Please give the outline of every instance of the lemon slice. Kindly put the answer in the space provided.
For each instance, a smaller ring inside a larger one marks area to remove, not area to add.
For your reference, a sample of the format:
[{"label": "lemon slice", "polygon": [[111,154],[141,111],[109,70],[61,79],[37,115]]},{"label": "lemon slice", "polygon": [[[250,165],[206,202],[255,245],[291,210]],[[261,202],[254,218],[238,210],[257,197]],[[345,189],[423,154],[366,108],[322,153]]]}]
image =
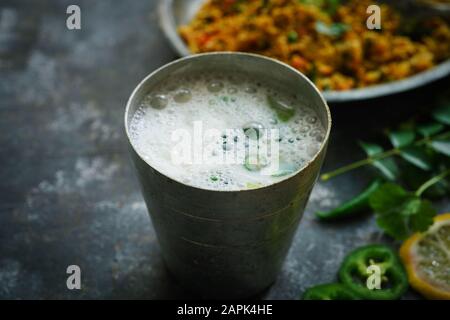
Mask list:
[{"label": "lemon slice", "polygon": [[426,233],[416,233],[404,242],[400,249],[400,256],[406,268],[411,286],[425,297],[429,299],[441,299],[450,300],[450,213],[446,213],[435,217],[434,223]]}]

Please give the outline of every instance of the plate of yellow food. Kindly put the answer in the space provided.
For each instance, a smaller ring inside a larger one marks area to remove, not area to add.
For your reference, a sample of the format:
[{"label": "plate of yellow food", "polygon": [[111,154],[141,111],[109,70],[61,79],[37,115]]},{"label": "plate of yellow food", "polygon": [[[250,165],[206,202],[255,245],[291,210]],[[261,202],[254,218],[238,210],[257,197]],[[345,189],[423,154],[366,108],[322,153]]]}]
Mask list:
[{"label": "plate of yellow food", "polygon": [[[161,0],[159,8],[162,29],[174,48],[180,56],[215,51],[235,51],[256,53],[282,61],[306,75],[322,91],[328,102],[341,102],[379,97],[410,90],[450,75],[450,20],[448,16],[436,14],[413,8],[408,0],[377,1],[371,0]],[[379,29],[372,27],[368,27],[368,20],[375,11],[368,8],[374,4],[380,9]],[[402,8],[398,4],[407,4]]]}]

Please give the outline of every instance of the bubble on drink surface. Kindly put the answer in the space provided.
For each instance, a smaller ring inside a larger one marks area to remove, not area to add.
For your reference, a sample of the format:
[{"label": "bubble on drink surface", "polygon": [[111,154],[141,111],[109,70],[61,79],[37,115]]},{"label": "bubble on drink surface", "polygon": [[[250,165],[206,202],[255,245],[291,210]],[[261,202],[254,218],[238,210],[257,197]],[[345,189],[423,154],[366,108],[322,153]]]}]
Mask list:
[{"label": "bubble on drink surface", "polygon": [[324,137],[323,131],[319,129],[315,129],[311,131],[310,131],[309,135],[314,138],[318,141],[319,141],[319,142],[323,140],[324,139],[323,135]]},{"label": "bubble on drink surface", "polygon": [[245,135],[249,138],[253,140],[257,140],[261,137],[263,133],[264,127],[261,123],[253,121],[245,124],[244,124],[243,128]]},{"label": "bubble on drink surface", "polygon": [[302,125],[299,129],[298,131],[301,133],[307,133],[311,130],[311,126],[307,125]]},{"label": "bubble on drink surface", "polygon": [[190,101],[192,97],[192,94],[190,90],[185,88],[181,88],[183,89],[180,89],[175,93],[174,98],[175,102],[180,103],[186,103]]},{"label": "bubble on drink surface", "polygon": [[257,89],[253,86],[248,86],[243,90],[247,93],[253,94],[257,92]]},{"label": "bubble on drink surface", "polygon": [[222,82],[218,81],[211,81],[207,86],[208,91],[212,93],[216,93],[220,92],[223,88],[224,86]]},{"label": "bubble on drink surface", "polygon": [[234,94],[238,92],[238,89],[235,87],[232,87],[228,88],[227,92],[230,94]]},{"label": "bubble on drink surface", "polygon": [[317,121],[318,120],[316,116],[308,116],[306,119],[306,121],[310,124],[315,124]]},{"label": "bubble on drink surface", "polygon": [[156,94],[150,98],[150,105],[152,108],[160,110],[165,108],[168,104],[168,99],[166,95],[162,94]]},{"label": "bubble on drink surface", "polygon": [[245,162],[245,168],[250,171],[259,171],[269,165],[269,161],[266,156],[253,154],[246,157]]}]

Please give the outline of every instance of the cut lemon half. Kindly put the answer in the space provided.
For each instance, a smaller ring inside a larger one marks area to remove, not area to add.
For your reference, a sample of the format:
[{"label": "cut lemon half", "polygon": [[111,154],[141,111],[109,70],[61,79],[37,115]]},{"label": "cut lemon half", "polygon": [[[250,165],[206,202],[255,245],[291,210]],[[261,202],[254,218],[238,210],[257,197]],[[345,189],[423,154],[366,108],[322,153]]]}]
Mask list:
[{"label": "cut lemon half", "polygon": [[425,233],[416,233],[404,242],[400,249],[400,256],[404,264],[408,274],[409,281],[412,287],[428,299],[441,299],[450,300],[450,213],[435,216],[433,225]]}]

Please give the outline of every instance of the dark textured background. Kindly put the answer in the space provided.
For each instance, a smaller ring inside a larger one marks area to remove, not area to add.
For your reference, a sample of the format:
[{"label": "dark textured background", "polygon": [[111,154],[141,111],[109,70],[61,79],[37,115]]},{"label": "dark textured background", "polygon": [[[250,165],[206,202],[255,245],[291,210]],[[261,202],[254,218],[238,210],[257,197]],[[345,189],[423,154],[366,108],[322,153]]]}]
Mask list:
[{"label": "dark textured background", "polygon": [[[134,86],[148,73],[175,57],[158,28],[156,0],[34,1],[1,0],[0,8],[0,298],[140,298],[151,299],[193,297],[181,289],[168,275],[160,255],[160,250],[128,157],[123,125],[123,114],[126,101]],[[330,207],[349,197],[368,182],[368,171],[362,170],[329,182],[316,185],[306,212],[278,281],[262,297],[272,299],[296,299],[308,286],[334,280],[339,264],[347,252],[353,248],[367,243],[388,241],[377,229],[371,215],[335,224],[319,224],[313,217],[314,210]],[[380,139],[382,129],[418,112],[427,112],[438,93],[448,91],[450,80],[447,79],[416,91],[393,97],[348,105],[332,105],[334,129],[324,170],[334,168],[363,156],[356,144],[356,139]],[[82,10],[82,31],[70,31],[65,28],[66,9],[69,4],[79,4]],[[69,291],[66,287],[66,267],[73,263],[82,268],[82,291]],[[449,201],[437,204],[442,211],[450,209]],[[405,298],[417,298],[417,294],[409,293]]]}]

